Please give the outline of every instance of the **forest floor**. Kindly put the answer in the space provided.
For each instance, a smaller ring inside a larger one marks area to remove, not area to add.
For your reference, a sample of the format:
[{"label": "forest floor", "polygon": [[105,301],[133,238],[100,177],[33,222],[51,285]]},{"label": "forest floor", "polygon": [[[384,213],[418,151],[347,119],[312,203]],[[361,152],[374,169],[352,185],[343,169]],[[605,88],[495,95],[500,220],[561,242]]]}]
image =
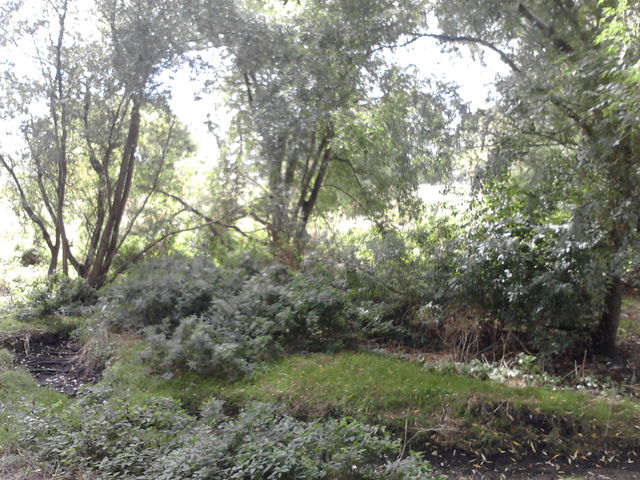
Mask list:
[{"label": "forest floor", "polygon": [[[504,382],[470,377],[437,365],[445,361],[425,352],[421,361],[416,353],[398,355],[398,351],[300,355],[289,356],[267,367],[249,380],[226,384],[199,381],[193,377],[169,380],[149,375],[138,359],[140,348],[130,341],[109,367],[108,381],[120,391],[139,398],[161,395],[171,396],[182,403],[188,411],[214,394],[232,405],[254,400],[284,402],[295,417],[310,419],[345,415],[383,425],[394,434],[403,437],[407,446],[421,451],[438,471],[452,480],[535,479],[585,480],[589,479],[640,480],[640,399],[640,296],[634,291],[625,298],[620,334],[620,348],[625,360],[624,366],[595,360],[582,364],[580,372],[581,377],[596,379],[593,388],[541,385],[528,385],[529,378]],[[89,374],[73,361],[80,347],[68,337],[68,325],[24,330],[24,325],[0,322],[0,346],[13,351],[17,363],[32,374],[41,389],[54,390],[68,397],[76,395],[79,385],[100,381],[99,375]],[[0,456],[0,478],[8,480],[41,480],[59,478],[17,458],[14,453]],[[558,438],[555,445],[549,445],[549,430],[567,433],[572,438]],[[618,450],[607,445],[621,437],[627,439],[628,448]]]}]

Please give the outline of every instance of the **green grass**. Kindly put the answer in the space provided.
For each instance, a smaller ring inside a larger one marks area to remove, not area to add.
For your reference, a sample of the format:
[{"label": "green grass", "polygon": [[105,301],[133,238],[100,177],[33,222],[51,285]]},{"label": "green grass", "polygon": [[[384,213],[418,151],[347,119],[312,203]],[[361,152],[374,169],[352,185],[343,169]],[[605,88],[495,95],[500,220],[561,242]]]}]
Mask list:
[{"label": "green grass", "polygon": [[194,374],[187,374],[171,378],[155,375],[141,359],[141,354],[146,347],[144,341],[121,346],[117,355],[117,359],[104,373],[102,384],[107,385],[112,389],[113,394],[133,404],[144,404],[152,398],[168,397],[178,400],[186,410],[193,412],[197,410],[200,404],[216,394],[220,389],[220,382],[210,379],[206,379]]},{"label": "green grass", "polygon": [[22,331],[33,331],[69,333],[81,324],[85,320],[81,317],[77,317],[54,315],[31,321],[26,321],[20,320],[16,314],[12,313],[10,314],[4,314],[0,315],[0,333],[9,334]]},{"label": "green grass", "polygon": [[[516,387],[458,375],[428,370],[418,363],[364,352],[346,352],[332,355],[322,354],[288,356],[267,366],[252,377],[238,382],[205,379],[192,374],[170,377],[157,376],[140,358],[146,343],[135,340],[123,341],[97,388],[102,389],[111,401],[125,402],[132,406],[143,405],[153,398],[168,397],[178,400],[188,412],[195,413],[203,402],[212,397],[223,398],[231,410],[253,401],[282,402],[298,417],[319,418],[330,416],[349,416],[365,422],[384,425],[396,434],[413,439],[412,446],[419,449],[426,443],[444,444],[487,454],[502,451],[518,452],[545,449],[548,454],[593,451],[615,448],[639,448],[640,401],[601,399],[577,391],[539,387]],[[27,405],[31,404],[64,405],[73,401],[62,395],[37,387],[27,372],[12,370],[0,375],[0,403]],[[0,445],[7,445],[11,439],[11,428],[0,426]]]},{"label": "green grass", "polygon": [[297,415],[314,417],[337,414],[352,416],[367,422],[381,423],[397,433],[418,434],[416,439],[445,442],[468,449],[490,451],[515,448],[524,443],[532,442],[529,448],[543,447],[565,451],[589,445],[592,450],[614,444],[638,446],[640,437],[634,425],[640,425],[640,406],[638,402],[595,399],[585,394],[567,390],[552,390],[539,387],[513,387],[461,376],[427,371],[417,363],[365,353],[343,353],[332,356],[318,354],[292,356],[267,368],[253,380],[221,388],[225,397],[237,403],[248,399],[285,402]]},{"label": "green grass", "polygon": [[266,367],[251,378],[233,383],[205,379],[191,374],[166,378],[153,374],[139,357],[146,345],[141,342],[121,348],[119,359],[108,368],[102,383],[110,388],[112,395],[132,404],[144,404],[152,398],[170,397],[179,401],[187,411],[196,412],[200,404],[212,397],[224,398],[231,409],[253,401],[284,402],[296,416],[314,418],[336,415],[349,416],[367,422],[385,425],[396,434],[414,436],[415,442],[430,442],[445,443],[465,449],[493,453],[501,450],[520,451],[524,448],[568,452],[599,449],[613,446],[638,447],[640,442],[636,425],[640,425],[640,402],[604,399],[569,390],[554,390],[542,387],[514,387],[453,374],[428,371],[419,364],[405,360],[385,357],[369,353],[314,354],[289,356]]},{"label": "green grass", "polygon": [[51,390],[39,387],[31,375],[26,370],[13,368],[0,371],[0,454],[9,449],[15,437],[15,429],[12,425],[8,415],[21,414],[28,414],[36,406],[50,408],[53,414],[61,412],[73,401],[67,396]]}]

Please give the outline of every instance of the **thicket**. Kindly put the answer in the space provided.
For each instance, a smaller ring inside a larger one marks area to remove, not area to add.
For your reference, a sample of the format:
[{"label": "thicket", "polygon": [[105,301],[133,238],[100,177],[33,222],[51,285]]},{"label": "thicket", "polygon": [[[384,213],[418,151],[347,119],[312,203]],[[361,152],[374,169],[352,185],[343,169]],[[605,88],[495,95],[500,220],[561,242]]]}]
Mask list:
[{"label": "thicket", "polygon": [[587,230],[561,218],[526,218],[518,213],[501,210],[489,201],[463,215],[435,217],[402,232],[373,232],[347,240],[349,256],[343,258],[343,265],[350,265],[355,287],[352,297],[358,303],[362,330],[386,340],[396,336],[414,344],[437,340],[448,348],[475,356],[497,349],[516,353],[524,348],[549,358],[574,352],[580,354],[591,348],[591,335],[598,322],[607,287],[604,279],[607,266],[604,255],[600,255],[602,232]]},{"label": "thicket", "polygon": [[407,230],[353,234],[319,246],[294,270],[280,263],[247,261],[231,254],[219,258],[174,256],[156,258],[141,265],[102,292],[94,320],[114,331],[131,330],[144,332],[150,344],[145,357],[158,371],[170,374],[191,371],[204,376],[235,378],[251,373],[254,366],[287,350],[307,351],[338,350],[365,341],[397,341],[416,346],[442,346],[467,359],[496,350],[516,353],[524,348],[548,358],[576,351],[582,353],[589,348],[589,335],[597,321],[606,286],[600,281],[603,267],[593,253],[598,241],[587,242],[567,224],[536,223],[516,215],[499,215],[488,209],[459,218],[451,216],[431,217],[422,224]]},{"label": "thicket", "polygon": [[300,270],[293,271],[278,263],[257,268],[232,262],[214,264],[213,260],[202,257],[189,258],[177,256],[154,259],[117,283],[105,289],[95,319],[113,331],[132,330],[145,333],[150,343],[145,358],[159,370],[167,373],[193,371],[201,375],[225,378],[239,377],[250,372],[255,364],[273,357],[285,349],[314,350],[341,348],[350,344],[357,311],[351,300],[351,292],[345,270],[316,261],[307,261]]},{"label": "thicket", "polygon": [[85,315],[91,313],[98,298],[97,291],[81,278],[73,278],[60,274],[48,275],[42,282],[36,283],[24,294],[24,298],[18,300],[17,308],[20,319],[27,321],[38,319],[55,314],[64,316]]},{"label": "thicket", "polygon": [[251,261],[235,254],[220,255],[216,260],[209,257],[165,256],[146,261],[100,292],[98,305],[89,307],[98,295],[81,280],[55,276],[31,292],[21,315],[27,317],[95,310],[94,321],[113,331],[132,330],[145,333],[150,343],[145,358],[164,373],[192,371],[205,376],[232,378],[250,373],[255,365],[289,350],[338,350],[365,341],[397,341],[416,346],[442,346],[467,359],[491,351],[531,351],[549,357],[590,349],[590,334],[596,324],[607,285],[601,280],[605,266],[596,254],[599,236],[575,230],[570,223],[537,221],[487,208],[457,216],[428,217],[423,223],[402,231],[370,232],[348,235],[317,246],[295,271],[280,263]]}]

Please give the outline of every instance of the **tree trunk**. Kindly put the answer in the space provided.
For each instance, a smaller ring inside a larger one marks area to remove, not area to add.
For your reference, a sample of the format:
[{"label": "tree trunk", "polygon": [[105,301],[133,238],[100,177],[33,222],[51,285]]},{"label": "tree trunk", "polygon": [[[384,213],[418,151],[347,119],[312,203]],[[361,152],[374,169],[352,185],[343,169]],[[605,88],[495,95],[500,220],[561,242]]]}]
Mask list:
[{"label": "tree trunk", "polygon": [[615,276],[608,290],[605,300],[604,310],[594,340],[594,348],[596,353],[610,357],[615,357],[616,353],[616,345],[617,333],[621,316],[622,296],[622,280],[619,276]]},{"label": "tree trunk", "polygon": [[107,220],[100,235],[100,240],[93,260],[87,269],[85,278],[91,286],[98,288],[103,285],[118,248],[119,229],[122,218],[124,214],[130,191],[135,167],[135,155],[139,140],[140,124],[140,116],[141,100],[135,97],[131,112],[127,138],[123,152],[112,203],[108,206]]},{"label": "tree trunk", "polygon": [[50,276],[54,274],[57,268],[58,255],[59,251],[59,243],[57,243],[52,247],[50,248],[51,256],[49,265],[48,270],[48,275]]}]

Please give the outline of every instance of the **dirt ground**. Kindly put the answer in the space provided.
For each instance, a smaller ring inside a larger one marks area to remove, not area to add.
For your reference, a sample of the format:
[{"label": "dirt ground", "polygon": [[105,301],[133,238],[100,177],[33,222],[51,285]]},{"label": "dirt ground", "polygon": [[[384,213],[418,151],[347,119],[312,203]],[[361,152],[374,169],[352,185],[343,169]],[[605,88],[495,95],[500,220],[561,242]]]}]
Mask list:
[{"label": "dirt ground", "polygon": [[75,361],[80,348],[74,341],[67,336],[55,333],[32,331],[20,331],[9,334],[0,335],[0,346],[7,348],[13,352],[16,362],[29,371],[40,385],[72,396],[76,395],[80,386],[89,383],[95,383],[100,376],[88,372]]},{"label": "dirt ground", "polygon": [[527,457],[514,460],[507,456],[490,458],[485,460],[473,458],[455,459],[445,455],[441,458],[430,458],[431,463],[437,467],[437,471],[445,475],[451,480],[552,480],[561,479],[626,480],[640,480],[640,458],[632,454],[624,456],[621,460],[605,465],[591,464],[585,463],[581,465],[571,464],[566,461],[554,461],[538,456]]}]

